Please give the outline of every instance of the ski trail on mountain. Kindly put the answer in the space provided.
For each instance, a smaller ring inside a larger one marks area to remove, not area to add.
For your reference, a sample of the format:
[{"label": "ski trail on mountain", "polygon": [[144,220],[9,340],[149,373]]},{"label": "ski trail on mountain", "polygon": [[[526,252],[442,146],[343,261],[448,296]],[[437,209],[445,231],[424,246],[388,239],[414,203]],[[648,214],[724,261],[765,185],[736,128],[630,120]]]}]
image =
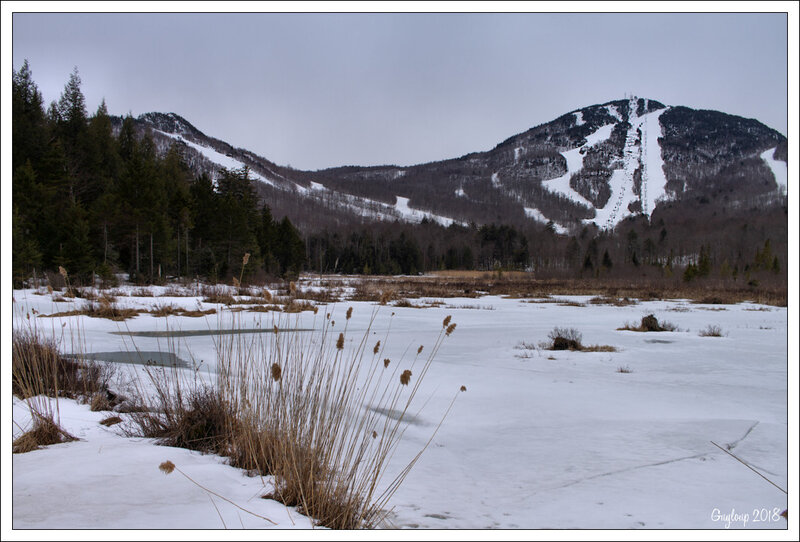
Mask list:
[{"label": "ski trail on mountain", "polygon": [[584,154],[587,149],[608,139],[612,133],[613,129],[616,124],[609,124],[601,127],[591,134],[586,137],[586,143],[580,147],[559,153],[566,159],[567,168],[567,172],[558,178],[542,181],[542,186],[551,192],[561,195],[577,203],[590,209],[594,208],[594,205],[571,187],[570,182],[571,177],[583,168],[583,162]]},{"label": "ski trail on mountain", "polygon": [[[666,196],[666,179],[663,169],[663,161],[659,142],[662,132],[659,117],[667,108],[639,116],[637,110],[637,97],[631,97],[629,101],[629,125],[623,150],[623,167],[613,171],[609,183],[611,194],[605,206],[597,209],[595,217],[591,219],[585,219],[584,223],[594,222],[603,229],[612,229],[626,217],[635,213],[629,207],[638,200],[641,204],[641,213],[650,216],[658,201]],[[641,182],[638,195],[635,190],[635,172],[641,168]]]}]

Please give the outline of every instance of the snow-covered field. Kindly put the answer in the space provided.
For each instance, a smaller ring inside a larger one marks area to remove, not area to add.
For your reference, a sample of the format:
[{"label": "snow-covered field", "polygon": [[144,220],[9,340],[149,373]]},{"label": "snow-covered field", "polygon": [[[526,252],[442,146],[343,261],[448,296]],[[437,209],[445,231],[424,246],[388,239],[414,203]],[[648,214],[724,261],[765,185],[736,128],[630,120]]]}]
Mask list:
[{"label": "snow-covered field", "polygon": [[[385,356],[403,363],[421,345],[431,347],[447,314],[458,327],[445,341],[422,385],[417,406],[384,479],[390,481],[427,442],[459,387],[465,386],[435,437],[392,500],[391,521],[395,527],[435,529],[786,529],[787,495],[711,443],[724,447],[785,490],[789,481],[788,309],[743,303],[735,305],[701,305],[682,300],[643,302],[630,306],[590,305],[588,295],[539,300],[494,297],[445,299],[439,307],[416,309],[347,301],[320,307],[320,314],[233,313],[222,305],[205,304],[198,297],[118,297],[119,307],[167,304],[189,308],[217,308],[217,314],[199,318],[141,315],[121,323],[79,316],[46,319],[37,315],[65,311],[85,301],[54,303],[50,295],[35,295],[33,289],[14,291],[15,329],[35,320],[40,331],[61,340],[63,351],[174,351],[181,359],[202,361],[201,372],[211,377],[215,369],[214,334],[172,339],[132,336],[130,332],[177,330],[209,331],[222,328],[271,329],[275,322],[307,329],[328,324],[323,312],[328,311],[341,327],[347,307],[355,308],[348,326],[348,341],[358,342],[367,332],[380,339],[388,332]],[[141,528],[264,528],[273,526],[221,499],[276,521],[278,528],[310,528],[310,522],[275,502],[260,499],[270,481],[246,476],[217,457],[154,445],[151,440],[125,437],[97,423],[107,414],[90,412],[88,406],[61,400],[61,424],[81,440],[13,456],[12,520],[14,529]],[[538,346],[556,325],[581,331],[584,345],[611,345],[617,352],[548,351]],[[9,400],[4,402],[4,440],[21,433],[29,420],[25,404],[13,403],[13,432]],[[616,329],[651,314],[678,327],[674,332],[643,333]],[[177,472],[165,476],[157,466],[168,459],[198,483],[220,496],[210,495]],[[119,363],[119,377],[139,371],[138,365]],[[721,327],[723,337],[700,336],[709,325]],[[67,339],[70,332],[80,334],[76,344]]]}]

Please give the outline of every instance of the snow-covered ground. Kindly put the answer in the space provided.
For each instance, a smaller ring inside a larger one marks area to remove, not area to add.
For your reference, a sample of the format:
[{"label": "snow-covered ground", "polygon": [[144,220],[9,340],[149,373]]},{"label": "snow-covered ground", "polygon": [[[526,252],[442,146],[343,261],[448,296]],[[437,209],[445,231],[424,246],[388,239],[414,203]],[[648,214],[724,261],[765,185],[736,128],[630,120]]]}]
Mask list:
[{"label": "snow-covered ground", "polygon": [[[193,297],[154,298],[117,296],[120,307],[168,304],[190,308],[218,308],[218,313],[201,318],[139,316],[121,323],[85,317],[44,318],[37,315],[67,310],[84,302],[54,303],[50,296],[15,290],[15,328],[35,321],[39,330],[62,341],[62,349],[92,352],[173,350],[181,359],[203,360],[201,372],[212,376],[215,370],[214,335],[190,336],[172,340],[120,334],[147,331],[207,331],[223,328],[271,329],[275,322],[311,328],[329,324],[322,312],[331,310],[341,326],[347,307],[354,307],[347,340],[356,342],[368,332],[379,339],[388,331],[385,356],[402,363],[419,344],[431,347],[447,314],[458,327],[439,352],[420,388],[421,410],[413,415],[384,479],[390,481],[428,441],[454,395],[458,398],[437,434],[392,500],[391,521],[398,527],[440,529],[638,529],[785,529],[788,523],[776,514],[786,509],[788,496],[711,443],[722,445],[785,490],[789,480],[788,334],[787,309],[744,303],[733,305],[699,305],[680,300],[643,302],[623,307],[588,304],[589,296],[559,297],[573,304],[497,297],[445,299],[441,306],[426,309],[383,307],[364,302],[342,302],[321,307],[320,314],[277,315],[273,313],[236,313]],[[217,528],[270,527],[267,523],[202,490],[177,472],[165,476],[156,467],[167,458],[204,487],[278,523],[280,528],[309,527],[309,522],[276,503],[258,498],[270,481],[245,476],[216,457],[156,445],[145,439],[128,438],[97,424],[104,414],[89,412],[88,407],[61,401],[61,422],[82,440],[13,456],[13,528]],[[583,334],[583,345],[611,345],[617,352],[553,352],[536,347],[555,326],[574,328]],[[652,313],[678,327],[675,332],[641,333],[616,329]],[[26,409],[14,404],[15,437],[26,425]],[[12,434],[10,399],[3,404],[4,440]],[[722,328],[723,337],[699,336],[710,324]],[[81,334],[77,345],[65,337],[70,330]],[[138,369],[136,365],[119,365],[121,374]],[[379,310],[371,329],[368,324],[375,309]]]}]

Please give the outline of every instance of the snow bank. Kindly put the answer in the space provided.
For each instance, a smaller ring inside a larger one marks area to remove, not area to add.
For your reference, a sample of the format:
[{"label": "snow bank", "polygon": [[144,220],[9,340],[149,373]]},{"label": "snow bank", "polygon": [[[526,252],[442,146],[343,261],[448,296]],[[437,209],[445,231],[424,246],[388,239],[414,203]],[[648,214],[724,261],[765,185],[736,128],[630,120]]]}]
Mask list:
[{"label": "snow bank", "polygon": [[[249,477],[241,470],[226,465],[223,458],[182,449],[156,445],[151,439],[125,438],[118,426],[105,427],[98,422],[109,416],[109,412],[91,412],[88,405],[81,405],[72,400],[62,399],[57,402],[62,426],[79,440],[13,456],[13,480],[14,486],[13,525],[15,529],[277,529],[312,528],[310,520],[277,502],[260,498],[272,490],[271,478]],[[14,421],[24,427],[29,426],[30,414],[25,404],[14,398]],[[177,471],[165,476],[157,467],[168,460],[200,485],[224,497],[227,501],[200,488]],[[276,525],[242,510],[229,501],[255,514],[271,519]]]}]

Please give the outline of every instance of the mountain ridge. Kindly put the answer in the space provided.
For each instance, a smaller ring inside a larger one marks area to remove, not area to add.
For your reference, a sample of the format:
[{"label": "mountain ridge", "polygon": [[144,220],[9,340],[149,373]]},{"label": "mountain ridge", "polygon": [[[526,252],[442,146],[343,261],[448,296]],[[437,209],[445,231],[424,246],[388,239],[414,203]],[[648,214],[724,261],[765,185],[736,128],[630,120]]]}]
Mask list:
[{"label": "mountain ridge", "polygon": [[475,151],[459,157],[408,166],[342,166],[307,172],[277,165],[266,158],[207,135],[178,114],[150,112],[135,119],[141,130],[149,129],[163,150],[176,142],[195,173],[214,173],[219,167],[234,168],[248,166],[258,184],[258,193],[264,200],[294,210],[294,219],[303,224],[303,207],[318,217],[335,217],[335,222],[355,221],[396,220],[415,222],[428,218],[443,225],[494,222],[539,223],[565,235],[591,223],[602,229],[612,229],[628,216],[646,215],[649,219],[661,204],[691,198],[703,198],[721,205],[780,192],[781,173],[772,170],[785,162],[786,137],[758,121],[713,110],[696,110],[683,106],[668,106],[656,100],[632,97],[579,108],[509,137],[486,151]]}]

